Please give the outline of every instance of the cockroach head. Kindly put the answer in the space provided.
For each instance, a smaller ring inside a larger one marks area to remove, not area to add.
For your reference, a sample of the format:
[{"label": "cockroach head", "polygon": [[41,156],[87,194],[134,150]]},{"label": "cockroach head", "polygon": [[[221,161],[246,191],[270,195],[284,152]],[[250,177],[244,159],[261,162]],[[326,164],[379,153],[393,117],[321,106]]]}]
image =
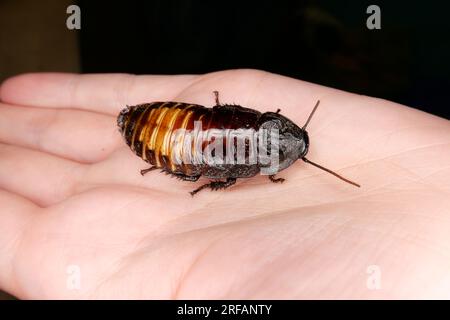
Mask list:
[{"label": "cockroach head", "polygon": [[309,115],[305,123],[301,128],[289,119],[280,114],[278,109],[277,113],[269,112],[263,114],[262,118],[266,123],[262,125],[270,128],[275,128],[279,129],[279,135],[280,141],[279,145],[281,153],[284,153],[286,158],[290,161],[294,161],[300,158],[304,158],[308,152],[309,146],[309,137],[306,128],[312,118],[320,103],[319,99]]},{"label": "cockroach head", "polygon": [[294,122],[279,113],[279,109],[277,112],[267,112],[262,115],[259,121],[259,128],[262,129],[267,130],[267,134],[272,138],[273,132],[272,130],[276,130],[277,136],[277,142],[279,154],[279,171],[280,171],[288,167],[294,162],[299,159],[304,159],[309,149],[309,137],[306,128],[310,121],[320,102],[318,100],[315,106],[305,123],[302,127],[297,126]]},{"label": "cockroach head", "polygon": [[292,121],[286,117],[278,113],[277,113],[272,116],[279,122],[279,127],[280,147],[284,148],[284,152],[290,155],[290,157],[296,159],[301,158],[307,154],[309,145],[309,137],[307,131],[303,129],[298,126]]},{"label": "cockroach head", "polygon": [[279,153],[279,171],[280,171],[288,167],[299,158],[303,158],[307,154],[309,146],[309,140],[308,133],[289,119],[278,113],[271,112],[267,112],[262,115],[260,122],[261,121],[259,128],[262,129],[267,130],[268,137],[272,138],[273,132],[272,130],[276,130],[277,136],[277,141]]}]

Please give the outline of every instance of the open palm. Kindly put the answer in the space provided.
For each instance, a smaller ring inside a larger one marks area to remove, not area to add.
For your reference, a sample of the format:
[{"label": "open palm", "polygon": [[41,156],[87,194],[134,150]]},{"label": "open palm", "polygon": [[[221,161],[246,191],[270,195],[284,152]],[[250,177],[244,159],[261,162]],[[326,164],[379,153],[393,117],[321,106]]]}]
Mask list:
[{"label": "open palm", "polygon": [[[450,126],[447,120],[383,100],[348,93],[260,71],[233,70],[198,76],[161,76],[34,74],[15,77],[5,82],[0,91],[0,287],[20,298],[357,298],[450,297]],[[273,184],[264,176],[238,180],[236,185],[224,191],[203,191],[193,198],[187,193],[206,181],[182,182],[154,171],[142,177],[138,171],[149,166],[133,154],[122,139],[116,125],[116,116],[124,106],[153,101],[179,101],[213,106],[213,90],[220,91],[222,103],[234,103],[264,111],[280,109],[282,113],[301,126],[317,100],[322,102],[309,126],[311,146],[307,157],[363,185],[359,189],[300,161],[278,175],[287,180],[282,184]],[[71,285],[74,276],[78,285]]]}]

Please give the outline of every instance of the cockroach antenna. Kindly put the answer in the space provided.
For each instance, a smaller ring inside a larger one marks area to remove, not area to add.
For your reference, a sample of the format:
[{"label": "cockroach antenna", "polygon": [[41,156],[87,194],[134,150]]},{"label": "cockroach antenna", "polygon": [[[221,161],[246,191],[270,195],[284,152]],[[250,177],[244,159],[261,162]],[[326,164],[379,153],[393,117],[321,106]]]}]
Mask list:
[{"label": "cockroach antenna", "polygon": [[335,176],[340,179],[344,181],[357,187],[360,187],[360,185],[350,180],[345,178],[333,171],[320,165],[313,162],[304,157],[302,159],[303,161],[312,165]]},{"label": "cockroach antenna", "polygon": [[[357,187],[360,187],[360,185],[350,180],[345,178],[333,171],[318,164],[311,161],[305,157],[302,158],[303,161],[312,165],[335,176],[340,179],[344,181]],[[304,132],[306,128],[312,118],[320,103],[320,100],[318,100],[315,106],[309,116],[306,122],[302,128]]]},{"label": "cockroach antenna", "polygon": [[309,116],[306,122],[302,128],[302,129],[304,132],[306,128],[315,112],[318,107],[320,103],[320,100],[318,100],[315,106]]}]

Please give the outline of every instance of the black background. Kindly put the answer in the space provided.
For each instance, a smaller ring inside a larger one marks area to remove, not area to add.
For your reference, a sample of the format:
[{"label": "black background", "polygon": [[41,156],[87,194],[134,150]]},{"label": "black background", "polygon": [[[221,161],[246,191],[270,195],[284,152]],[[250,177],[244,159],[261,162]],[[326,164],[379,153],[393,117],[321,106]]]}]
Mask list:
[{"label": "black background", "polygon": [[[448,7],[444,1],[409,2],[405,1],[257,1],[172,1],[168,0],[99,2],[100,1],[78,1],[82,11],[81,46],[81,64],[83,72],[122,72],[158,74],[201,73],[233,68],[256,68],[353,92],[388,99],[445,117],[450,118],[448,100],[450,65],[448,60],[450,56]],[[381,30],[370,30],[366,27],[367,7],[371,4],[377,4],[381,9]]]},{"label": "black background", "polygon": [[[172,301],[154,300],[152,301],[7,301],[0,302],[3,311],[8,309],[17,316],[26,316],[30,313],[48,318],[60,319],[61,315],[70,311],[71,318],[85,318],[87,313],[91,316],[122,318],[137,318],[152,319],[156,318],[185,320],[196,319],[285,319],[294,318],[307,319],[311,317],[321,318],[372,319],[383,319],[387,313],[391,314],[397,310],[406,318],[410,318],[414,315],[419,318],[429,317],[429,309],[438,312],[439,308],[445,309],[446,301],[329,301],[271,300],[253,300],[249,301],[229,300],[184,300]],[[186,305],[191,306],[202,306],[220,309],[222,304],[268,304],[272,305],[270,315],[223,315],[219,313],[213,313],[207,318],[197,315],[178,315],[179,307]]]}]

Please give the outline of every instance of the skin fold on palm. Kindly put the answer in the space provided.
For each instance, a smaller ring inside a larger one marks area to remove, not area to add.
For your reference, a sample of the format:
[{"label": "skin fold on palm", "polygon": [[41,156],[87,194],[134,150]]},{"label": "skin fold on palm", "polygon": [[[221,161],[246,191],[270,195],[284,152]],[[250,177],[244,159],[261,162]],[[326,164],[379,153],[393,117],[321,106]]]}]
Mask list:
[{"label": "skin fold on palm", "polygon": [[[231,70],[202,75],[164,76],[46,74],[21,75],[5,81],[0,89],[0,288],[20,298],[290,298],[450,298],[450,126],[447,120],[387,101],[349,93],[257,70]],[[155,171],[142,177],[138,171],[149,166],[130,151],[117,130],[116,116],[124,106],[153,101],[180,101],[212,106],[214,89],[220,91],[221,103],[235,103],[265,112],[280,109],[283,114],[301,126],[318,99],[322,103],[308,127],[311,142],[308,158],[362,185],[356,188],[300,160],[276,176],[287,179],[283,184],[273,184],[264,176],[240,180],[226,191],[203,191],[193,198],[187,193],[208,180],[182,182]],[[71,288],[68,282],[73,265],[79,272],[79,287]],[[379,272],[379,285],[374,289],[369,283],[374,266]]]}]

